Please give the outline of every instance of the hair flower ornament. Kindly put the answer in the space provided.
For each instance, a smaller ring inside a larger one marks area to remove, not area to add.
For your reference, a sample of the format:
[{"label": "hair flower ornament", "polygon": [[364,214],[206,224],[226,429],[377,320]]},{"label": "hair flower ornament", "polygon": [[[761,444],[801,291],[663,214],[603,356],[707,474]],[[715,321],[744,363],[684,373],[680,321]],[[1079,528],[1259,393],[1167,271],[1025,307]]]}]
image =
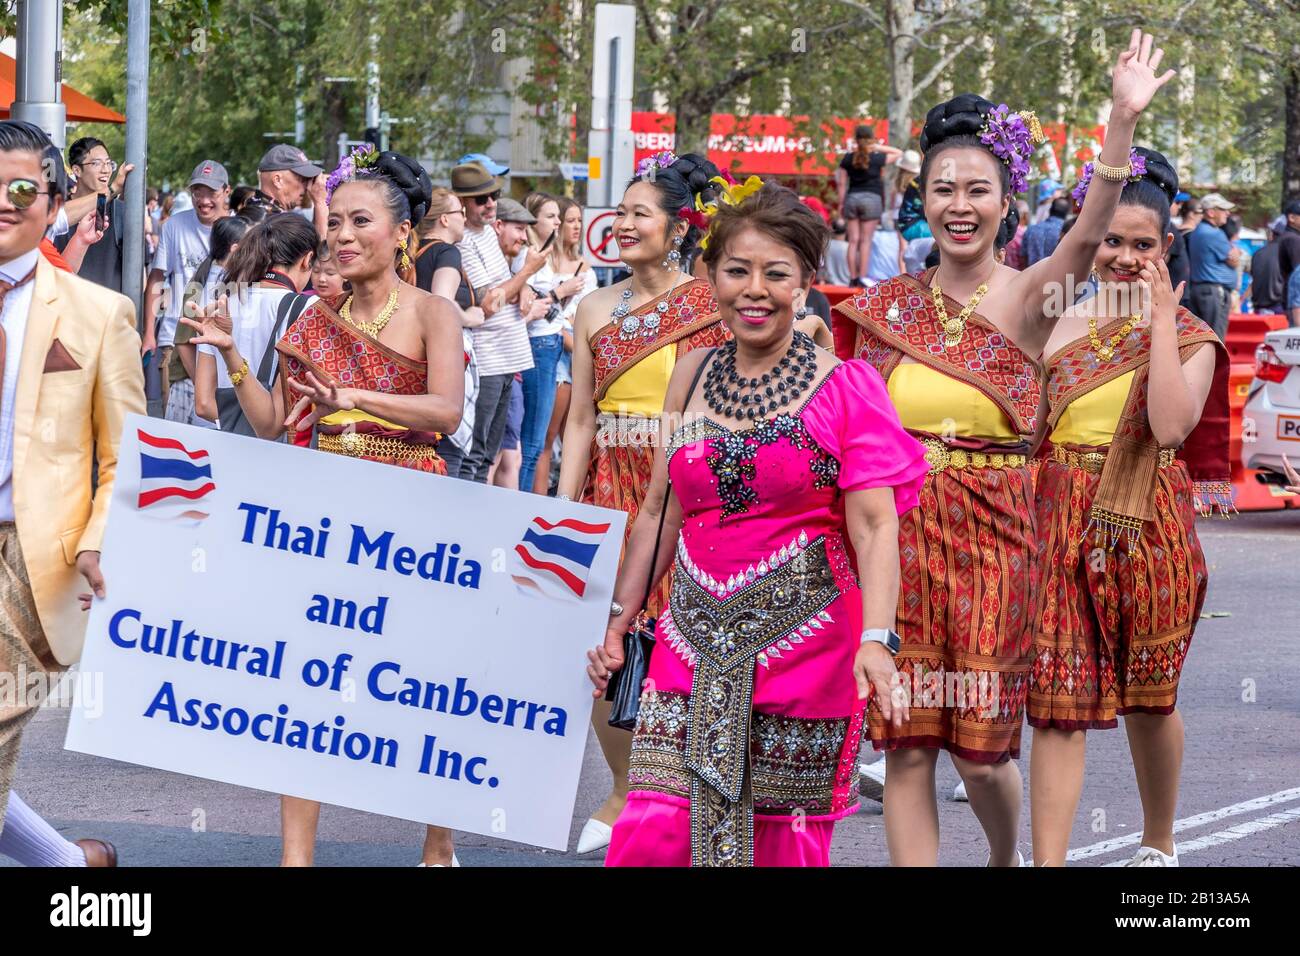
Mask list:
[{"label": "hair flower ornament", "polygon": [[[1077,209],[1082,208],[1084,200],[1094,174],[1095,163],[1091,161],[1084,164],[1078,184],[1074,188],[1071,193]],[[1129,155],[1130,173],[1126,182],[1137,182],[1146,175],[1146,159],[1131,146]]]},{"label": "hair flower ornament", "polygon": [[677,212],[678,218],[685,220],[702,231],[707,231],[710,223],[709,214],[700,209],[683,206]]},{"label": "hair flower ornament", "polygon": [[1045,140],[1041,125],[1033,112],[1027,111],[1012,114],[1007,104],[1000,104],[987,114],[980,139],[1000,161],[1008,167],[1011,193],[1019,193],[1025,190],[1030,169],[1029,161],[1036,147]]},{"label": "hair flower ornament", "polygon": [[355,147],[340,163],[338,167],[326,178],[326,199],[328,203],[335,189],[344,182],[354,181],[360,176],[368,174],[378,161],[379,153],[373,144],[368,143],[362,146]]},{"label": "hair flower ornament", "polygon": [[677,162],[678,157],[672,151],[666,150],[647,157],[637,163],[634,171],[637,178],[642,178],[651,174],[653,169],[660,168],[667,169]]},{"label": "hair flower ornament", "polygon": [[[717,187],[717,198],[706,202],[700,195],[695,196],[696,211],[710,219],[717,213],[720,202],[732,206],[738,206],[749,196],[759,191],[764,184],[762,179],[755,175],[749,176],[743,184],[737,184],[721,175],[710,178],[710,182]],[[701,250],[707,248],[709,237],[707,228],[698,245]]]}]

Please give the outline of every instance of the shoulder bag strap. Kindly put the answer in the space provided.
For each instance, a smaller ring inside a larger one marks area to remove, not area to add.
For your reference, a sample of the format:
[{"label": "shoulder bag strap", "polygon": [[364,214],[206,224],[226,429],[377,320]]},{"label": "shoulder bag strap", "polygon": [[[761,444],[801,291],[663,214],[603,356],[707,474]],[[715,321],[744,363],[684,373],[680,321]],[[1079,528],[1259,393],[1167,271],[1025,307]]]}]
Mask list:
[{"label": "shoulder bag strap", "polygon": [[265,387],[270,388],[269,378],[276,353],[276,346],[286,328],[292,324],[302,313],[309,299],[308,295],[301,293],[295,293],[283,297],[277,308],[277,318],[265,351],[258,367],[257,378]]},{"label": "shoulder bag strap", "polygon": [[[664,504],[662,508],[644,596],[640,606],[643,611],[646,606],[652,589],[654,585],[654,573],[657,561],[664,522],[668,508],[668,497],[671,492],[671,478],[666,487]],[[683,404],[683,411],[688,406],[704,370],[709,364],[718,347],[714,346],[700,364],[695,372]]]}]

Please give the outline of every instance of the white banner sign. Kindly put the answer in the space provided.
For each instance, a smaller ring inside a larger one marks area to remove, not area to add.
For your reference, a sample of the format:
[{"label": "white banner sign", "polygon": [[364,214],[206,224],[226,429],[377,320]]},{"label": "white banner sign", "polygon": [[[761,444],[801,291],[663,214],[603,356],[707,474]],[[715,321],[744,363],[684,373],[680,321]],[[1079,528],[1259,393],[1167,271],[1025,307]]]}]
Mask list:
[{"label": "white banner sign", "polygon": [[103,714],[72,713],[66,748],[182,773],[561,850],[566,848],[592,701],[584,652],[604,637],[625,514],[134,415],[124,430],[102,561],[108,595],[90,610],[82,672],[103,675]]}]

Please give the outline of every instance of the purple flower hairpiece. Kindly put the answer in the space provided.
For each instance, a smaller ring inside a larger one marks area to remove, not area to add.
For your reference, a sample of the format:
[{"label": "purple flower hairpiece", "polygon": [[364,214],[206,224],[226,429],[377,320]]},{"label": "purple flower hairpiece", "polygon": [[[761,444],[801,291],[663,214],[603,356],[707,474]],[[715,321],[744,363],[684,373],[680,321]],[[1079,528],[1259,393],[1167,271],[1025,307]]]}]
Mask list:
[{"label": "purple flower hairpiece", "polygon": [[984,129],[980,135],[980,139],[998,159],[1008,166],[1011,193],[1021,193],[1026,188],[1030,165],[1029,161],[1034,151],[1036,136],[1020,113],[1011,113],[1007,104],[1000,104],[987,114]]},{"label": "purple flower hairpiece", "polygon": [[[1071,193],[1077,209],[1081,209],[1094,172],[1095,164],[1092,161],[1085,163],[1081,173],[1080,180]],[[1146,166],[1145,157],[1138,153],[1135,148],[1130,147],[1129,162],[1131,166],[1131,172],[1128,178],[1127,182],[1138,182],[1146,173]]]},{"label": "purple flower hairpiece", "polygon": [[352,181],[361,175],[367,175],[378,158],[378,152],[373,144],[368,143],[354,148],[339,164],[337,168],[326,178],[326,198],[328,203],[335,189],[344,182]]},{"label": "purple flower hairpiece", "polygon": [[641,178],[646,176],[655,168],[670,168],[679,158],[671,151],[666,150],[645,158],[638,162],[635,168],[635,178]]}]

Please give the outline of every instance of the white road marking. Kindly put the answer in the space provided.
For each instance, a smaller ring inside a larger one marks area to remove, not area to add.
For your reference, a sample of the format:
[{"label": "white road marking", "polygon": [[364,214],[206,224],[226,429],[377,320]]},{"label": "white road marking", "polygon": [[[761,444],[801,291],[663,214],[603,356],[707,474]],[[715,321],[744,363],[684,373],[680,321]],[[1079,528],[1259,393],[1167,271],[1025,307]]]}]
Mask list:
[{"label": "white road marking", "polygon": [[[1226,818],[1265,809],[1300,799],[1300,786],[1175,821],[1174,828],[1175,833],[1213,823]],[[1071,862],[1103,855],[1128,847],[1138,845],[1141,839],[1140,831],[1069,851],[1066,861]],[[1179,853],[1183,853],[1183,846],[1179,845]]]},{"label": "white road marking", "polygon": [[[1177,850],[1180,858],[1187,853],[1241,839],[1292,822],[1300,821],[1300,806],[1252,820],[1246,821],[1229,828],[1177,845]],[[1122,860],[1106,864],[1107,867],[1122,867],[1129,861]]]}]

